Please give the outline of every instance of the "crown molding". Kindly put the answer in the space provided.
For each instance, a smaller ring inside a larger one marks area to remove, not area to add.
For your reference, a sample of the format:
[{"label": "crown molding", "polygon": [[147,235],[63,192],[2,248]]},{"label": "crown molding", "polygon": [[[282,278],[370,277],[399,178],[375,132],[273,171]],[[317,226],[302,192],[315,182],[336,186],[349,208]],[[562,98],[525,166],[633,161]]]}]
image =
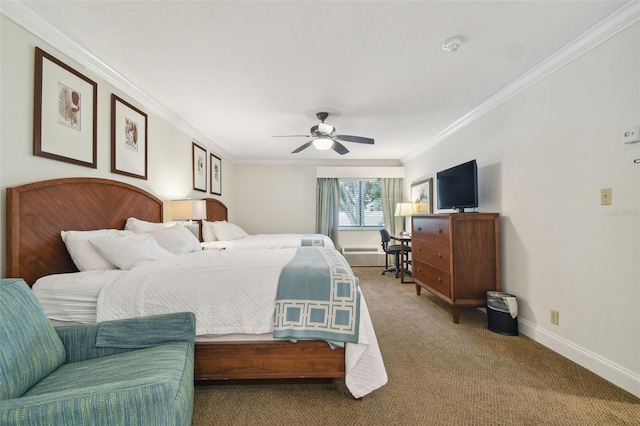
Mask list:
[{"label": "crown molding", "polygon": [[24,1],[0,1],[0,13],[60,52],[87,69],[115,88],[144,106],[147,110],[151,111],[211,150],[224,159],[236,163],[236,159],[212,140],[199,131],[152,96],[134,84],[117,71],[83,48],[34,11]]},{"label": "crown molding", "polygon": [[401,157],[400,160],[404,163],[425,152],[466,126],[545,78],[587,52],[636,23],[640,20],[640,0],[632,0],[590,29],[522,75],[472,110],[448,126],[430,139]]},{"label": "crown molding", "polygon": [[274,160],[248,159],[240,159],[236,161],[235,165],[249,166],[253,165],[260,166],[302,166],[325,167],[403,167],[402,163],[397,159],[357,159],[352,158],[348,159],[311,159],[301,160],[297,159],[285,160],[280,159]]}]

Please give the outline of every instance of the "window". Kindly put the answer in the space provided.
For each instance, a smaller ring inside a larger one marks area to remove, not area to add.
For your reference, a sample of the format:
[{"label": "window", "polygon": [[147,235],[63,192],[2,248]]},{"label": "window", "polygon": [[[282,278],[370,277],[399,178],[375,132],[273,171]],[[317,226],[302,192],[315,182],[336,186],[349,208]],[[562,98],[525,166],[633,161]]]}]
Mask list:
[{"label": "window", "polygon": [[340,193],[340,204],[339,225],[340,229],[367,228],[377,228],[384,227],[384,222],[381,199],[381,186],[380,179],[339,179]]}]

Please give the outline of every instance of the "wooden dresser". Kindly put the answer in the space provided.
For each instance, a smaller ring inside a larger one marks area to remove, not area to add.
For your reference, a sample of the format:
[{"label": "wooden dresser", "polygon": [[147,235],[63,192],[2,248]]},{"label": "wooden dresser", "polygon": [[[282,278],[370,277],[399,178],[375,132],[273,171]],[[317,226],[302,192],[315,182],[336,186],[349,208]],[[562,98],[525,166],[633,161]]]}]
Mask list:
[{"label": "wooden dresser", "polygon": [[458,324],[460,308],[486,306],[486,291],[501,291],[500,256],[499,213],[452,213],[444,214],[412,215],[412,254],[413,274],[417,295],[423,287],[450,305],[454,322]]}]

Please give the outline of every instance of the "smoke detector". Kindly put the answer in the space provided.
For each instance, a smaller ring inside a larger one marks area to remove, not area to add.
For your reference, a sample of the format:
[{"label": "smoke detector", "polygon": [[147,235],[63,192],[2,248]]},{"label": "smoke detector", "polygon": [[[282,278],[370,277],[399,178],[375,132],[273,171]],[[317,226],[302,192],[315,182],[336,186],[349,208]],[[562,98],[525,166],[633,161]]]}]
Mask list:
[{"label": "smoke detector", "polygon": [[442,49],[445,51],[451,52],[451,53],[455,52],[461,47],[465,40],[464,37],[458,36],[447,39],[447,40],[444,41],[442,45]]}]

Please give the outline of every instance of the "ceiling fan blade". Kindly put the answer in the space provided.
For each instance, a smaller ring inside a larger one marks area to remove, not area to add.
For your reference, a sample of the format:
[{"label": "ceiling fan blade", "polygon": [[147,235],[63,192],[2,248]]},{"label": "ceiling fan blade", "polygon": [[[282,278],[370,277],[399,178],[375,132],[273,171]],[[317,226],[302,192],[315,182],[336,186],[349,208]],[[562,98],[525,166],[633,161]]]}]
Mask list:
[{"label": "ceiling fan blade", "polygon": [[374,139],[364,137],[345,135],[335,135],[334,138],[343,141],[359,143],[366,144],[374,144]]},{"label": "ceiling fan blade", "polygon": [[271,136],[274,137],[311,137],[311,135],[274,135],[276,136]]},{"label": "ceiling fan blade", "polygon": [[339,141],[334,140],[332,147],[331,147],[333,150],[341,155],[347,154],[349,151],[345,146],[338,142]]},{"label": "ceiling fan blade", "polygon": [[313,141],[310,141],[302,145],[298,148],[296,150],[292,151],[293,154],[298,153],[312,145]]}]

